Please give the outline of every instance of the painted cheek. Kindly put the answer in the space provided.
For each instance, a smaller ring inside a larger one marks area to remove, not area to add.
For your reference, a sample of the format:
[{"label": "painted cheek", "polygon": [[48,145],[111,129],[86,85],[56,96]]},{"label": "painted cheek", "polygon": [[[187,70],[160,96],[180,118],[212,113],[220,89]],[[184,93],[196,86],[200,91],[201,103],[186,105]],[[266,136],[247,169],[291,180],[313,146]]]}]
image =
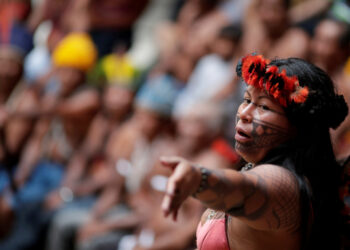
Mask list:
[{"label": "painted cheek", "polygon": [[255,104],[251,103],[249,104],[241,104],[240,108],[238,109],[238,113],[244,116],[248,115],[249,116],[253,119],[251,120],[258,119],[260,120],[260,114]]}]

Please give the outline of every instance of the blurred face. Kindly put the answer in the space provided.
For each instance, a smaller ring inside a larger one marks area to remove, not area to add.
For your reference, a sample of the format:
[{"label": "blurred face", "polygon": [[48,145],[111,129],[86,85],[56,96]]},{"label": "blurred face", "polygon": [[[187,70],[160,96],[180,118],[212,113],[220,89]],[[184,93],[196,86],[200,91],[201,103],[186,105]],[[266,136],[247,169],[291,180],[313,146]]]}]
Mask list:
[{"label": "blurred face", "polygon": [[0,87],[5,88],[3,87],[8,88],[6,87],[12,88],[17,84],[21,77],[23,69],[23,67],[19,60],[18,56],[14,55],[11,51],[2,51],[2,53],[0,53],[0,82],[2,86]]},{"label": "blurred face", "polygon": [[281,27],[284,28],[284,24],[286,23],[287,17],[287,9],[285,5],[284,4],[284,0],[260,0],[260,3],[258,8],[258,12],[262,21],[269,32],[272,33],[281,29]]},{"label": "blurred face", "polygon": [[81,84],[83,83],[85,76],[84,72],[81,71],[75,68],[69,67],[59,67],[56,72],[56,75],[60,82],[61,86],[60,85],[62,95],[65,96],[69,94],[77,87]]},{"label": "blurred face", "polygon": [[180,52],[179,54],[175,55],[173,59],[172,58],[170,66],[172,72],[177,79],[183,83],[187,83],[188,80],[192,72],[194,64],[191,58],[185,54]]},{"label": "blurred face", "polygon": [[206,124],[206,121],[203,120],[203,118],[193,115],[194,116],[190,115],[179,119],[177,126],[177,131],[181,140],[183,144],[189,147],[195,146],[202,143],[202,142],[206,142],[206,138],[208,138],[208,133],[210,133]]},{"label": "blurred face", "polygon": [[208,53],[208,49],[209,49],[206,43],[201,37],[201,36],[197,34],[195,34],[199,32],[195,30],[191,30],[191,36],[186,37],[184,40],[182,45],[185,53],[191,58],[191,60],[195,62]]},{"label": "blurred face", "polygon": [[330,20],[327,20],[322,22],[316,27],[314,36],[312,40],[311,49],[311,56],[312,61],[323,69],[327,69],[329,64],[333,64],[339,55],[341,51],[339,47],[338,41],[342,31],[342,27],[340,27],[337,23]]},{"label": "blurred face", "polygon": [[235,147],[237,152],[248,162],[256,163],[262,160],[270,150],[284,142],[285,142],[294,135],[294,129],[285,115],[283,108],[271,98],[263,91],[251,86],[250,85],[244,95],[244,100],[238,109],[236,129],[235,137],[236,143]]},{"label": "blurred face", "polygon": [[118,119],[123,117],[130,110],[133,98],[133,93],[129,90],[125,88],[114,86],[113,86],[105,88],[103,99],[103,101],[104,107],[110,116],[111,116]]},{"label": "blurred face", "polygon": [[93,27],[116,28],[127,28],[131,26],[140,15],[146,6],[149,0],[91,0],[91,6],[89,10],[92,24]]},{"label": "blurred face", "polygon": [[141,107],[137,107],[136,110],[134,117],[134,121],[140,130],[141,130],[142,134],[149,138],[152,138],[159,130],[162,124],[162,121],[157,114],[147,109]]},{"label": "blurred face", "polygon": [[213,52],[218,55],[225,60],[229,60],[233,57],[235,49],[235,45],[234,42],[228,39],[223,38],[219,38],[217,39],[216,40],[214,45],[213,43],[212,50]]}]

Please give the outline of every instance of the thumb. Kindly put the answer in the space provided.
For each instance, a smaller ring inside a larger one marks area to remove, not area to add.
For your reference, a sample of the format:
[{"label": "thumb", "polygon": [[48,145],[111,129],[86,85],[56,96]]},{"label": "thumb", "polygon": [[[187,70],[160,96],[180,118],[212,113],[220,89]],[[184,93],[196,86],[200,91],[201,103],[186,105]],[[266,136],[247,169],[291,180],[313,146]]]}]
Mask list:
[{"label": "thumb", "polygon": [[163,166],[171,168],[172,170],[176,168],[176,167],[182,160],[182,158],[181,157],[173,156],[162,156],[161,158],[160,156],[160,161]]}]

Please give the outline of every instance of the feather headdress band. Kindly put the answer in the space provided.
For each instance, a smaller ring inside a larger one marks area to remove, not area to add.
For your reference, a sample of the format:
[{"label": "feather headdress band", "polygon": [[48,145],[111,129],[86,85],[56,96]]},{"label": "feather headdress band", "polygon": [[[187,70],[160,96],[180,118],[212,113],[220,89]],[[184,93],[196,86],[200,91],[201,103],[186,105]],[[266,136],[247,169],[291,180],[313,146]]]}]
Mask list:
[{"label": "feather headdress band", "polygon": [[296,103],[304,103],[308,97],[309,91],[307,87],[301,87],[298,80],[297,76],[290,77],[286,75],[286,71],[284,68],[280,73],[277,66],[273,65],[269,65],[270,60],[266,59],[261,55],[249,55],[242,58],[242,59],[237,66],[237,74],[242,77],[247,84],[266,91],[269,95],[273,97],[276,101],[284,107],[293,102]]}]

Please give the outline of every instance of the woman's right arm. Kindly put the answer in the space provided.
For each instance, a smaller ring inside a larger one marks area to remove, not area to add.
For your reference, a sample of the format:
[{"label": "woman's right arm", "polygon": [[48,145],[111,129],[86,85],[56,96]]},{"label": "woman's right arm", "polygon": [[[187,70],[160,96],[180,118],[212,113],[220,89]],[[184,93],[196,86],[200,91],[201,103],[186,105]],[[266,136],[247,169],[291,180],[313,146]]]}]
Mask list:
[{"label": "woman's right arm", "polygon": [[215,210],[219,210],[240,219],[253,228],[260,230],[294,230],[299,227],[300,221],[299,196],[299,190],[297,182],[292,173],[281,167],[273,165],[260,165],[249,171],[243,172],[228,169],[226,170],[211,170],[197,166],[179,157],[167,157],[161,159],[162,164],[171,168],[173,172],[169,179],[166,193],[162,204],[162,208],[166,216],[172,214],[175,219],[178,208],[187,197],[192,195],[206,206]]}]

